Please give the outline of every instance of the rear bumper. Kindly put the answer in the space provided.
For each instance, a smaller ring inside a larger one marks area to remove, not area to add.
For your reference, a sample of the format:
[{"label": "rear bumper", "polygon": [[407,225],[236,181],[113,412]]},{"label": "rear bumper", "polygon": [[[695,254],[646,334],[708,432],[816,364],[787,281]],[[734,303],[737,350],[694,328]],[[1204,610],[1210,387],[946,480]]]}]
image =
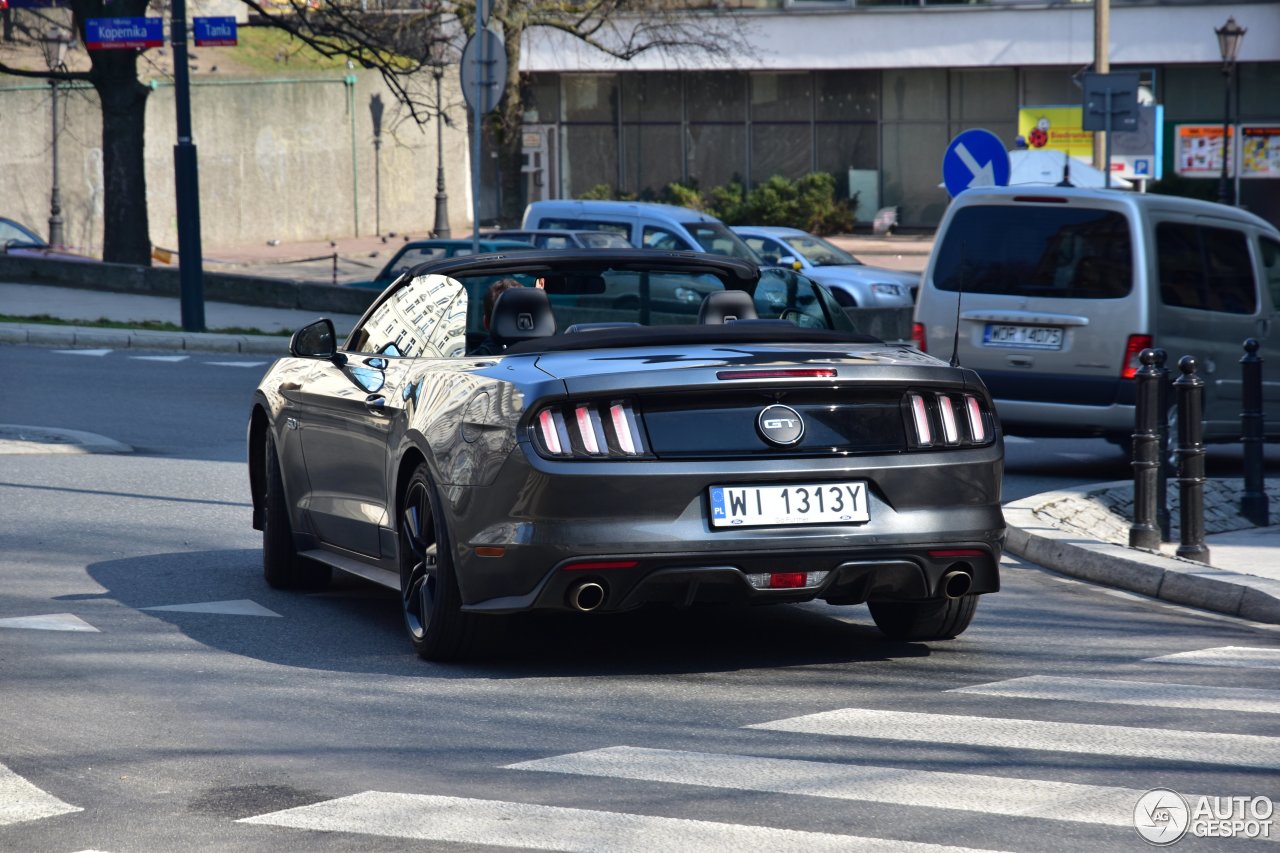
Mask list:
[{"label": "rear bumper", "polygon": [[[582,582],[599,583],[607,592],[600,610],[621,610],[656,601],[683,603],[718,601],[801,601],[819,598],[841,603],[894,598],[912,600],[939,598],[942,575],[956,567],[973,575],[972,593],[998,590],[998,565],[1005,529],[1000,503],[1002,451],[998,445],[939,453],[912,453],[856,458],[763,461],[582,463],[530,460],[517,449],[492,486],[443,488],[450,525],[453,556],[465,609],[478,612],[513,612],[535,609],[566,609],[569,589]],[[823,524],[782,527],[712,528],[707,494],[710,484],[865,480],[870,498],[870,521],[862,524]],[[754,589],[747,574],[827,572],[816,586],[796,589]],[[565,568],[583,561],[625,564],[601,569]],[[929,551],[976,551],[971,556],[936,556]]]},{"label": "rear bumper", "polygon": [[[999,546],[988,542],[959,543],[975,554],[962,556],[930,556],[929,550],[950,551],[962,549],[950,541],[937,548],[878,549],[851,553],[686,555],[639,559],[636,568],[595,571],[566,570],[562,565],[548,574],[531,597],[530,609],[572,609],[572,594],[581,584],[598,583],[603,591],[602,612],[630,609],[654,602],[684,606],[710,603],[757,604],[797,602],[822,599],[834,604],[856,604],[871,600],[920,600],[944,598],[942,578],[950,571],[960,571],[972,578],[968,592],[975,594],[999,591]],[[773,573],[826,573],[822,580],[811,587],[787,589],[756,589],[747,576]],[[490,612],[495,608],[483,605],[467,609]]]},{"label": "rear bumper", "polygon": [[1131,404],[1081,405],[995,398],[994,403],[1002,428],[1006,434],[1057,437],[1131,435],[1135,429],[1135,407]]}]

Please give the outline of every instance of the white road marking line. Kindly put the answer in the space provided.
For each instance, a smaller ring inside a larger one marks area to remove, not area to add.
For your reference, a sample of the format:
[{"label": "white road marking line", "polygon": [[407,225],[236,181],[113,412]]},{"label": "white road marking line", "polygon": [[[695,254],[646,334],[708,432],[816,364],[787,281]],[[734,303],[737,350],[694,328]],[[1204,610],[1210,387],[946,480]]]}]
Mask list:
[{"label": "white road marking line", "polygon": [[1235,712],[1280,714],[1280,690],[1237,688],[1102,679],[1041,676],[1029,676],[986,684],[953,689],[946,692],[1006,697],[1206,710],[1219,710]]},{"label": "white road marking line", "polygon": [[1272,769],[1280,765],[1280,738],[1259,736],[983,717],[858,709],[844,709],[754,725],[745,728],[846,737],[857,737],[883,740],[1102,755]]},{"label": "white road marking line", "polygon": [[795,851],[801,853],[828,851],[866,851],[870,853],[941,853],[966,849],[940,845],[764,827],[477,799],[369,791],[342,798],[243,819],[239,823],[493,846],[592,853],[650,853],[655,850],[688,853],[722,853],[727,850]]},{"label": "white road marking line", "polygon": [[70,613],[60,613],[35,616],[15,617],[0,619],[0,628],[55,631],[86,632],[100,632],[97,628]]},{"label": "white road marking line", "polygon": [[239,362],[210,361],[203,363],[215,366],[240,367],[260,367],[265,365],[269,362],[263,361]]},{"label": "white road marking line", "polygon": [[64,350],[54,350],[55,353],[62,354],[86,356],[101,357],[111,353],[113,349],[68,349]]},{"label": "white road marking line", "polygon": [[72,806],[45,792],[0,763],[0,826],[58,816],[64,814],[82,811],[80,807]]},{"label": "white road marking line", "polygon": [[128,358],[135,360],[140,360],[160,362],[178,362],[185,361],[191,357],[187,355],[150,355],[146,356],[128,356]]},{"label": "white road marking line", "polygon": [[224,615],[269,617],[282,618],[281,614],[275,612],[251,600],[232,600],[186,604],[144,607],[139,609],[146,611],[158,611],[200,613]]},{"label": "white road marking line", "polygon": [[1146,662],[1153,662],[1227,667],[1280,669],[1280,649],[1269,648],[1241,647],[1227,646],[1173,654],[1145,659]]},{"label": "white road marking line", "polygon": [[639,748],[619,746],[509,765],[514,769],[659,782],[962,811],[1115,826],[1132,826],[1133,805],[1144,792],[1128,788],[863,765]]}]

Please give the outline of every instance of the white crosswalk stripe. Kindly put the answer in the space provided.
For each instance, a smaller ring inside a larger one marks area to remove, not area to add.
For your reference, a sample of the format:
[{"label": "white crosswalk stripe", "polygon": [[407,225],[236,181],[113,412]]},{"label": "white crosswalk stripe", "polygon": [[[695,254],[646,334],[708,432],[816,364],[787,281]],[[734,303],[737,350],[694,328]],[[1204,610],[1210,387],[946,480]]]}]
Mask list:
[{"label": "white crosswalk stripe", "polygon": [[1033,699],[1131,705],[1187,709],[1280,714],[1280,690],[1212,687],[1208,686],[1104,679],[1043,676],[1027,676],[993,683],[953,689],[947,692]]},{"label": "white crosswalk stripe", "polygon": [[250,361],[238,362],[216,361],[210,361],[204,363],[213,366],[238,367],[243,368],[267,366],[267,361]]},{"label": "white crosswalk stripe", "polygon": [[136,356],[128,356],[131,360],[138,360],[160,362],[170,362],[175,363],[188,360],[191,356],[183,355],[154,355]]},{"label": "white crosswalk stripe", "polygon": [[1144,791],[1124,788],[853,764],[623,747],[612,747],[508,765],[512,769],[627,779],[921,807],[931,809],[946,809],[1116,826],[1131,826],[1133,805]]},{"label": "white crosswalk stripe", "polygon": [[825,851],[864,851],[868,853],[942,853],[967,849],[947,846],[764,827],[489,800],[370,791],[347,797],[244,819],[238,822],[331,832],[344,832],[429,841],[590,853],[649,853],[659,851],[722,853],[728,850],[758,850],[818,853]]},{"label": "white crosswalk stripe", "polygon": [[1145,659],[1148,662],[1228,667],[1274,669],[1280,669],[1280,649],[1227,646],[1173,654]]},{"label": "white crosswalk stripe", "polygon": [[1072,753],[1272,769],[1280,765],[1280,738],[1257,736],[1014,719],[874,710],[850,708],[748,726],[747,728],[831,736]]},{"label": "white crosswalk stripe", "polygon": [[0,763],[0,826],[53,817],[69,813],[83,811],[78,807],[70,805],[47,793],[29,782]]}]

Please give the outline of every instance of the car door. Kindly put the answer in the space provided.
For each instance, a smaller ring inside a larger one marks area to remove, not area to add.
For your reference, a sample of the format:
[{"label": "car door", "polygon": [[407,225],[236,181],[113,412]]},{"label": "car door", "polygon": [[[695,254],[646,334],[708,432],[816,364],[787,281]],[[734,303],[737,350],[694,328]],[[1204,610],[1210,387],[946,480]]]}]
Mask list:
[{"label": "car door", "polygon": [[1258,242],[1259,254],[1259,265],[1264,285],[1262,294],[1264,315],[1258,321],[1257,337],[1261,345],[1259,352],[1264,361],[1264,411],[1266,415],[1266,432],[1270,435],[1280,435],[1280,240],[1266,235],[1261,235]]},{"label": "car door", "polygon": [[356,328],[336,360],[319,364],[304,386],[305,417],[299,417],[300,439],[312,490],[306,507],[315,531],[323,543],[372,557],[381,556],[383,531],[391,528],[389,487],[394,446],[404,429],[406,391],[419,356],[437,357],[459,355],[465,351],[467,292],[457,281],[436,274],[408,280],[379,303],[366,321]]}]

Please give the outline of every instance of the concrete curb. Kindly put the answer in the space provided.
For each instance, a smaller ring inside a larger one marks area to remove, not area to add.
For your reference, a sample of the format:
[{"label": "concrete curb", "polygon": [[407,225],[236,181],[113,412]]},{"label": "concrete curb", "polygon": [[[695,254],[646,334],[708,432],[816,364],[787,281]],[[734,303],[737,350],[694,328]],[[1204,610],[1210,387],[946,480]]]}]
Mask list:
[{"label": "concrete curb", "polygon": [[1103,585],[1119,588],[1178,604],[1200,608],[1263,623],[1280,624],[1280,583],[1269,579],[1211,567],[1190,561],[1089,539],[1078,534],[1056,528],[1035,513],[1038,508],[1065,498],[1087,496],[1084,491],[1060,491],[1043,494],[1005,505],[1003,509],[1007,527],[1006,550],[1010,553],[1067,575]]},{"label": "concrete curb", "polygon": [[261,354],[278,357],[288,354],[289,338],[282,336],[233,335],[209,333],[169,332],[38,324],[0,323],[0,343],[75,348],[149,349]]}]

